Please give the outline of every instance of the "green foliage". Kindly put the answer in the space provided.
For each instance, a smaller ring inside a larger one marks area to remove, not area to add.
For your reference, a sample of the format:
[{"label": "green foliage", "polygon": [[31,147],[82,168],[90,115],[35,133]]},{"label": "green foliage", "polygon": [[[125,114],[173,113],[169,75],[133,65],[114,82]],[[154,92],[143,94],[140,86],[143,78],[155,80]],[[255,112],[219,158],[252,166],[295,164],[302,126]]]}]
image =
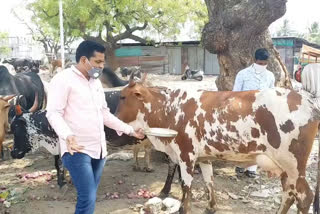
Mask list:
[{"label": "green foliage", "polygon": [[6,32],[0,32],[0,55],[2,56],[6,56],[10,54],[11,50],[9,46],[8,47],[9,43],[9,37],[8,39],[9,34]]},{"label": "green foliage", "polygon": [[[197,27],[196,31],[199,33],[208,18],[207,14],[207,10],[203,0],[123,0],[63,0],[64,16],[64,28],[67,36],[82,37],[82,38],[95,37],[101,42],[106,42],[114,44],[120,40],[130,38],[137,41],[147,43],[153,40],[138,35],[145,35],[146,33],[152,35],[159,34],[167,38],[171,38],[180,33],[184,23],[188,20],[194,22]],[[58,39],[59,37],[59,31],[58,0],[36,0],[29,5],[29,9],[34,11],[33,21],[42,26],[46,33],[53,35]],[[135,34],[141,30],[144,34]]]},{"label": "green foliage", "polygon": [[279,37],[294,36],[295,36],[295,34],[293,30],[292,30],[288,19],[284,19],[283,23],[279,30],[276,33],[277,36]]},{"label": "green foliage", "polygon": [[320,27],[318,22],[315,22],[311,24],[310,28],[308,28],[308,33],[306,37],[309,42],[315,43],[320,45]]},{"label": "green foliage", "polygon": [[313,22],[306,33],[298,33],[291,28],[289,20],[285,19],[283,22],[282,26],[280,28],[276,33],[276,36],[280,37],[283,36],[292,36],[306,39],[307,40],[310,42],[315,43],[320,45],[320,26],[318,22]]}]

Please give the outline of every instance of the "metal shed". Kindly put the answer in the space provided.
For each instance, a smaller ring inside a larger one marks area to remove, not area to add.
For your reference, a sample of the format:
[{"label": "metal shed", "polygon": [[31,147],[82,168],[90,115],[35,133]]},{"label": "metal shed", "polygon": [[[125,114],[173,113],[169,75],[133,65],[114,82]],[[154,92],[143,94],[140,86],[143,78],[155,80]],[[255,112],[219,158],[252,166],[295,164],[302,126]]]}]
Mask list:
[{"label": "metal shed", "polygon": [[189,41],[187,42],[173,42],[163,43],[156,46],[149,46],[142,44],[133,43],[129,44],[122,44],[122,47],[116,50],[116,55],[118,62],[120,66],[141,66],[141,69],[149,72],[156,73],[167,73],[179,75],[184,71],[186,65],[188,64],[191,69],[199,70],[203,70],[205,74],[210,75],[219,75],[219,66],[217,56],[208,52],[201,46],[199,41]]}]

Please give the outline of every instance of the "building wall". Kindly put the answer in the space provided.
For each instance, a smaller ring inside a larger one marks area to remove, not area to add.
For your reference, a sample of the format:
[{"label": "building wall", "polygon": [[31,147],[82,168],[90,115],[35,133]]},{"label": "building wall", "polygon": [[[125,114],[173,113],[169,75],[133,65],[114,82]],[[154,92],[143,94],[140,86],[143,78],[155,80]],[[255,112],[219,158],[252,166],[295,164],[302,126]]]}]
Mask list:
[{"label": "building wall", "polygon": [[141,66],[141,69],[153,73],[168,73],[178,75],[182,75],[187,64],[191,69],[198,70],[203,70],[205,74],[212,75],[219,75],[219,67],[218,60],[216,55],[210,53],[203,48],[196,44],[194,45],[165,46],[156,47],[150,46],[125,46],[120,48],[116,50],[116,55],[118,62],[121,67],[137,66]]},{"label": "building wall", "polygon": [[284,62],[289,73],[291,75],[293,74],[294,66],[294,56],[293,47],[278,47],[277,49],[280,54],[281,60]]},{"label": "building wall", "polygon": [[290,75],[292,76],[294,71],[294,56],[295,58],[294,50],[295,42],[294,38],[279,38],[277,39],[273,39],[273,43],[278,51],[280,55],[281,59],[284,63]]},{"label": "building wall", "polygon": [[29,37],[9,37],[6,44],[1,44],[1,45],[9,47],[11,50],[9,54],[5,55],[4,55],[0,53],[0,57],[3,58],[25,58],[40,59],[43,54],[41,46],[38,45],[33,41],[31,36]]},{"label": "building wall", "polygon": [[[147,71],[149,72],[162,73],[167,73],[179,75],[183,73],[187,64],[191,69],[198,70],[203,70],[206,75],[219,75],[219,65],[217,55],[210,53],[202,47],[198,41],[192,41],[194,42],[188,42],[177,44],[169,43],[159,47],[147,46],[124,46],[117,50],[117,56],[122,65],[130,66],[130,64],[139,65]],[[293,37],[283,37],[281,38],[273,38],[273,43],[280,54],[280,56],[291,76],[296,69],[298,60],[300,56],[300,52],[302,44],[313,45],[304,40]],[[157,56],[157,58],[149,58],[148,61],[149,65],[146,67],[143,57],[146,57]]]}]

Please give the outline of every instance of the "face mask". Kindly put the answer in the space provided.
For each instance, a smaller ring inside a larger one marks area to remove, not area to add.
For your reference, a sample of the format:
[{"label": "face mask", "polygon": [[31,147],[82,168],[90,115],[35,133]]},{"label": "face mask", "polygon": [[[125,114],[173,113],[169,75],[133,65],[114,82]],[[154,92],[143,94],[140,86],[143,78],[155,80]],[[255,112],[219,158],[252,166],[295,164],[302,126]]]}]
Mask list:
[{"label": "face mask", "polygon": [[254,68],[256,73],[260,73],[266,71],[267,69],[266,70],[267,66],[268,65],[261,65],[254,63]]},{"label": "face mask", "polygon": [[87,60],[89,64],[91,67],[91,68],[88,72],[89,77],[95,79],[99,78],[102,72],[102,69],[94,67],[93,67],[89,61],[90,60]]}]

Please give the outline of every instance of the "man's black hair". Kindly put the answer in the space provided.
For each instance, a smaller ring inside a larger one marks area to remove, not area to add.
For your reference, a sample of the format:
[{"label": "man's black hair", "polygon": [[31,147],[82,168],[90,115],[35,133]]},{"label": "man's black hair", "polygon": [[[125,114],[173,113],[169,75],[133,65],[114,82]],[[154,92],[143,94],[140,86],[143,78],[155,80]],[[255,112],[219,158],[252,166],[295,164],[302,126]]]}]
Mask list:
[{"label": "man's black hair", "polygon": [[86,40],[82,42],[81,42],[77,49],[76,50],[76,62],[78,63],[81,57],[84,56],[90,59],[90,57],[94,56],[94,52],[106,53],[105,52],[105,47],[102,45],[94,41]]},{"label": "man's black hair", "polygon": [[268,60],[270,55],[268,51],[266,50],[268,49],[262,48],[258,49],[257,49],[255,53],[255,60]]}]

